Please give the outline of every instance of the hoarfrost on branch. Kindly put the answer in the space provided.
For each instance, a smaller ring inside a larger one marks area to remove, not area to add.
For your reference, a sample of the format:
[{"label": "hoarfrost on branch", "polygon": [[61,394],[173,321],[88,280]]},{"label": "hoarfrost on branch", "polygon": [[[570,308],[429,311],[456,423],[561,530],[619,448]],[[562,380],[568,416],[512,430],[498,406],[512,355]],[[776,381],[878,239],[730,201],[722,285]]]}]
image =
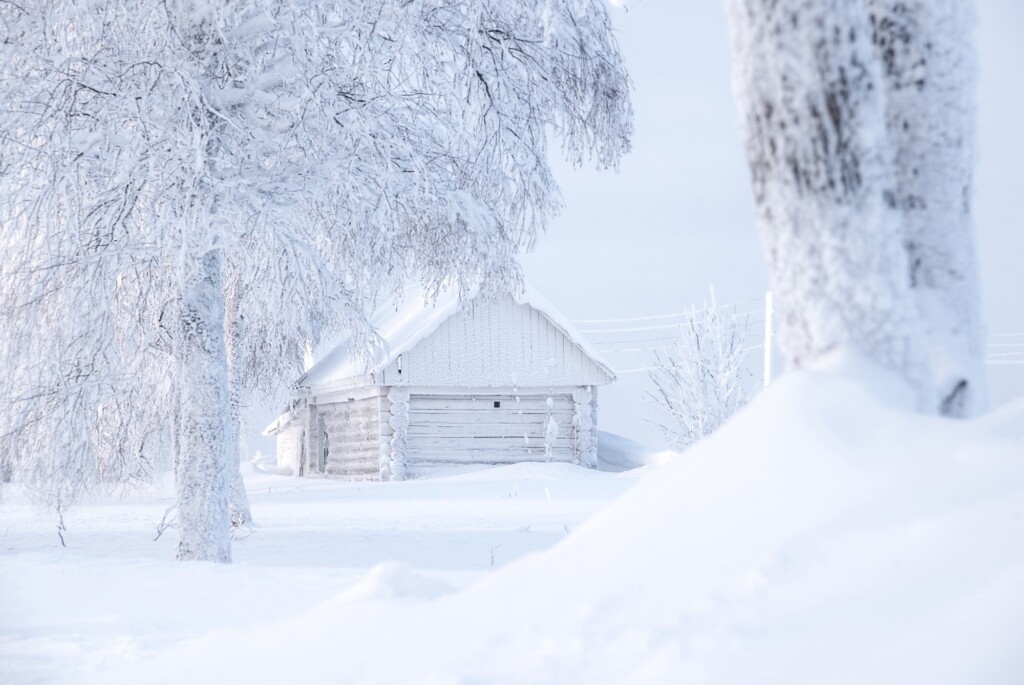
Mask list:
[{"label": "hoarfrost on branch", "polygon": [[27,0],[0,4],[0,93],[0,219],[4,262],[0,282],[0,360],[3,364],[0,462],[59,509],[99,483],[143,482],[174,460],[178,476],[180,558],[225,559],[221,532],[228,526],[229,496],[240,405],[254,397],[284,399],[284,383],[301,372],[305,347],[342,328],[372,354],[376,338],[365,317],[378,295],[413,277],[433,291],[441,287],[514,286],[520,281],[516,261],[560,205],[548,162],[548,136],[552,131],[570,162],[613,166],[630,145],[631,121],[627,78],[602,0],[527,1],[345,0],[339,2],[250,0],[203,3],[186,0]]}]

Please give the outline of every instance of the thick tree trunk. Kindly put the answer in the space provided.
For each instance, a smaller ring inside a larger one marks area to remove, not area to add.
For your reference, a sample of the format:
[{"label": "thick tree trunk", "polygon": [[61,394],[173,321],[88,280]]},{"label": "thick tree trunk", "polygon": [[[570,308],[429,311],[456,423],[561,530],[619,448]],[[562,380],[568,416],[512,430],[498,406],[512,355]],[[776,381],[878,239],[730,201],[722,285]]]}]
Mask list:
[{"label": "thick tree trunk", "polygon": [[760,230],[767,251],[779,315],[779,343],[791,364],[804,367],[832,349],[853,349],[902,374],[924,403],[930,392],[924,346],[911,296],[899,214],[894,207],[881,74],[873,49],[871,25],[864,3],[842,0],[725,0],[732,35],[735,91],[745,129]]},{"label": "thick tree trunk", "polygon": [[974,56],[969,34],[973,19],[970,0],[868,0],[876,51],[884,73],[888,137],[893,150],[894,170],[893,198],[901,215],[913,297],[927,336],[935,383],[932,408],[947,415],[964,416],[982,410],[986,402],[980,299],[970,202],[974,159]]},{"label": "thick tree trunk", "polygon": [[175,457],[175,474],[178,509],[178,559],[230,562],[229,481],[227,468],[231,436],[227,360],[224,342],[224,310],[220,252],[213,249],[202,258],[199,274],[193,282],[184,284],[181,306],[181,325],[176,347],[180,393],[180,421],[178,427],[178,447]]}]

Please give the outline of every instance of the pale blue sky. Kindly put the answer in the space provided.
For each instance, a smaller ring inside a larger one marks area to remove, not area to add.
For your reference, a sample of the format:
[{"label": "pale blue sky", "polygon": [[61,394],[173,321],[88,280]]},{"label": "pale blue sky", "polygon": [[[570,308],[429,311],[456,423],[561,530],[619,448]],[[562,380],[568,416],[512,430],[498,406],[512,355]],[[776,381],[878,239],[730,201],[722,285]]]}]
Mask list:
[{"label": "pale blue sky", "polygon": [[[628,10],[611,10],[635,89],[636,132],[634,150],[617,172],[575,171],[563,165],[556,166],[567,207],[525,261],[528,277],[572,319],[619,318],[679,311],[706,299],[709,285],[714,285],[721,303],[760,297],[766,287],[767,277],[755,228],[748,179],[731,91],[728,36],[721,3],[714,0],[627,0]],[[1019,0],[979,0],[977,37],[979,56],[979,163],[976,179],[976,208],[986,316],[992,333],[1024,332],[1024,171],[1024,40],[1024,3]],[[602,394],[601,428],[654,442],[658,432],[643,419],[650,409],[641,402],[646,374],[625,374]],[[1024,365],[993,367],[991,383],[995,403],[1024,392]],[[612,363],[622,368],[635,368],[636,353],[609,353]],[[760,374],[760,351],[754,351],[755,372]]]}]

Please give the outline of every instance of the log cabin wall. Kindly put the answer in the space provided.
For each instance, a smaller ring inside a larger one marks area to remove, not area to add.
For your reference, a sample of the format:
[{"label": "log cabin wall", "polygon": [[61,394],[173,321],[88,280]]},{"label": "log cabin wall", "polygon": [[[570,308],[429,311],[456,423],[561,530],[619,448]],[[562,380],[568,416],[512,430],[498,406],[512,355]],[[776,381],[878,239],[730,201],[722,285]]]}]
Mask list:
[{"label": "log cabin wall", "polygon": [[376,396],[358,399],[319,404],[316,408],[319,417],[320,445],[324,475],[347,477],[377,477],[379,470],[379,435],[380,429],[379,400]]},{"label": "log cabin wall", "polygon": [[575,461],[572,438],[574,408],[571,396],[564,392],[531,394],[493,391],[489,389],[468,390],[457,393],[419,392],[412,387],[409,402],[409,417],[406,440],[406,460],[410,468],[473,463],[504,464],[525,461]]}]

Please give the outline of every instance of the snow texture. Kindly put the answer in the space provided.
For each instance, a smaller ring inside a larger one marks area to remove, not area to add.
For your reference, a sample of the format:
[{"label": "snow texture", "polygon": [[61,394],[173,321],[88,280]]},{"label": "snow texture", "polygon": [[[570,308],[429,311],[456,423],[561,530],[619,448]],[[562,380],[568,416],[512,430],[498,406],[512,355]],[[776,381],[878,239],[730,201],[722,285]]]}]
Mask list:
[{"label": "snow texture", "polygon": [[[335,681],[361,684],[407,682],[567,683],[897,683],[913,685],[1016,684],[1024,667],[1024,560],[1020,503],[1024,493],[1024,404],[978,420],[954,421],[913,412],[915,393],[897,376],[856,355],[827,355],[811,369],[782,376],[714,435],[662,466],[650,468],[636,485],[582,525],[567,516],[570,496],[578,504],[609,497],[622,477],[562,464],[520,464],[428,481],[369,484],[311,482],[302,493],[269,495],[266,480],[253,504],[261,521],[277,521],[245,552],[255,564],[213,575],[197,565],[184,570],[129,556],[120,561],[82,561],[104,571],[50,584],[58,562],[37,553],[0,558],[4,583],[14,583],[19,611],[0,615],[21,637],[0,648],[0,665],[50,664],[57,682],[121,683]],[[112,573],[147,582],[127,583],[129,598],[112,593],[76,614],[93,629],[72,634],[65,607],[38,598],[107,584]],[[224,607],[237,600],[241,609],[204,612],[168,611],[169,629],[150,619],[148,607],[166,605],[167,589],[193,586]],[[485,571],[493,556],[498,570],[472,582],[436,570],[451,567],[471,551]],[[502,564],[504,546],[545,535],[552,549]],[[327,560],[338,566],[364,565],[355,585],[315,569]],[[13,508],[15,545],[40,545]],[[302,659],[280,644],[302,635]],[[265,567],[268,554],[288,559],[288,568]],[[86,521],[103,521],[103,507],[81,512]],[[404,538],[393,527],[419,526]],[[314,532],[312,537],[296,535],[297,525]],[[126,620],[142,610],[149,620]]]},{"label": "snow texture", "polygon": [[596,430],[594,406],[595,400],[593,390],[589,387],[573,391],[572,396],[574,410],[572,424],[574,439],[574,453],[577,464],[590,468],[598,468],[598,444]]},{"label": "snow texture", "polygon": [[648,466],[656,466],[679,456],[678,453],[666,450],[660,450],[625,437],[604,431],[597,431],[597,467],[598,471],[621,472]]},{"label": "snow texture", "polygon": [[[554,416],[548,414],[544,428],[544,452],[546,461],[551,461],[552,457],[552,453],[559,436],[559,425]],[[549,411],[551,404],[551,398],[548,398],[549,406]]]},{"label": "snow texture", "polygon": [[726,0],[734,58],[734,86],[745,135],[760,230],[768,258],[777,314],[777,340],[790,362],[800,369],[835,348],[851,347],[901,373],[917,388],[922,406],[930,404],[931,386],[919,313],[910,294],[909,259],[905,250],[900,214],[893,205],[893,178],[887,132],[885,91],[881,63],[876,59],[869,15],[864,2],[801,0]]},{"label": "snow texture", "polygon": [[[390,441],[390,461],[388,471],[389,478],[398,481],[404,480],[407,475],[408,462],[407,458],[408,442],[408,430],[410,422],[409,410],[410,394],[408,390],[400,387],[393,387],[388,390],[387,398],[390,403],[390,426],[392,430]],[[382,472],[382,478],[386,475]]]},{"label": "snow texture", "polygon": [[203,259],[203,270],[182,296],[181,323],[176,356],[180,376],[192,381],[181,386],[175,468],[178,540],[177,556],[178,560],[230,561],[230,451],[237,447],[232,439],[232,418],[230,414],[227,356],[224,347],[224,332],[220,253],[211,250]]},{"label": "snow texture", "polygon": [[[462,294],[456,288],[446,288],[431,298],[422,288],[411,287],[379,307],[370,319],[370,324],[379,337],[386,352],[374,359],[369,359],[359,345],[348,339],[341,341],[298,380],[298,386],[316,386],[355,378],[370,377],[395,362],[400,355],[411,350],[437,330],[442,323],[463,309],[467,303],[478,297],[488,297],[477,290]],[[515,303],[529,306],[540,312],[562,333],[614,380],[614,372],[601,353],[580,334],[573,323],[526,281],[520,289],[513,289],[511,293]]]},{"label": "snow texture", "polygon": [[901,216],[904,244],[908,254],[909,278],[915,303],[929,342],[935,389],[933,408],[945,414],[961,416],[979,412],[985,405],[983,329],[974,238],[972,203],[975,156],[975,57],[971,37],[974,20],[971,0],[868,0],[876,52],[883,67],[888,141],[892,148],[893,177],[892,201]]}]

